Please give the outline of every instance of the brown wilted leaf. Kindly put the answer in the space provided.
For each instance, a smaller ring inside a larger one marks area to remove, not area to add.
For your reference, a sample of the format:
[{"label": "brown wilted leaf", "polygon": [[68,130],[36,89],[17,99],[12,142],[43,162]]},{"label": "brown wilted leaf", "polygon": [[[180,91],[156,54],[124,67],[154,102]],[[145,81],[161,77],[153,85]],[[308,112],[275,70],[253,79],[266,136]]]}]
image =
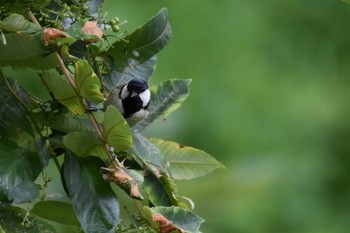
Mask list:
[{"label": "brown wilted leaf", "polygon": [[159,223],[160,233],[169,233],[175,230],[176,230],[181,233],[184,233],[184,230],[172,224],[171,223],[170,221],[161,214],[159,213],[157,213],[152,216],[152,220]]},{"label": "brown wilted leaf", "polygon": [[101,167],[101,172],[103,175],[104,179],[110,182],[114,182],[116,184],[129,194],[132,197],[138,199],[143,199],[143,198],[134,179],[121,168],[120,167],[110,168]]},{"label": "brown wilted leaf", "polygon": [[90,39],[86,42],[91,43],[98,41],[98,40],[102,40],[103,32],[101,28],[99,28],[96,21],[87,21],[84,25],[81,31],[82,31],[83,34],[92,35],[98,37],[95,39]]},{"label": "brown wilted leaf", "polygon": [[53,28],[47,28],[43,30],[43,39],[46,47],[49,43],[50,38],[51,39],[57,38],[68,37],[66,36],[68,35],[63,32],[57,29]]}]

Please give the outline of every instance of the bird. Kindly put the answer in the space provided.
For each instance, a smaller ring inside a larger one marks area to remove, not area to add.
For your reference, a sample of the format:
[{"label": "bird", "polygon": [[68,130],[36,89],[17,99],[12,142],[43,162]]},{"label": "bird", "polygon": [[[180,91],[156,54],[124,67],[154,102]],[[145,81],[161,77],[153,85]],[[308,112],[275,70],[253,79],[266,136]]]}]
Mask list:
[{"label": "bird", "polygon": [[134,125],[143,119],[149,114],[148,109],[151,97],[151,93],[149,89],[148,85],[146,81],[142,79],[133,79],[126,84],[124,84],[113,88],[109,95],[104,103],[103,108],[106,109],[108,105],[113,105],[118,109],[130,126]]}]

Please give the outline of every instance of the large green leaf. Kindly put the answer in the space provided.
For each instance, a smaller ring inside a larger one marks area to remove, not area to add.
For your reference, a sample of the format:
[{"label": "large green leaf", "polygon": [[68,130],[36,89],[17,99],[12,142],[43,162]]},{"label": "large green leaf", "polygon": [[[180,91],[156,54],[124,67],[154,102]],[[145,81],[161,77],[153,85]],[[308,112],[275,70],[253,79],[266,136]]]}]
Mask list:
[{"label": "large green leaf", "polygon": [[156,167],[161,170],[165,170],[165,168],[169,165],[161,154],[159,149],[151,143],[149,142],[147,138],[138,133],[135,133],[133,139],[134,144],[133,145],[132,150],[132,154],[135,160],[138,161],[141,166],[144,164],[150,164]]},{"label": "large green leaf", "polygon": [[113,46],[107,51],[107,55],[108,55],[114,60],[113,62],[116,66],[113,68],[121,71],[127,66],[133,62],[143,63],[148,60],[156,54],[166,45],[169,40],[171,35],[171,31],[170,26],[168,20],[168,13],[166,8],[163,8],[157,15],[152,18],[145,24],[129,35],[124,38],[124,40],[119,40],[113,44]]},{"label": "large green leaf", "polygon": [[96,133],[84,132],[71,132],[64,136],[64,145],[69,149],[79,156],[83,157],[90,156],[95,156],[99,157],[103,160],[105,161],[108,159],[108,155],[104,148],[104,146],[100,139],[97,137]]},{"label": "large green leaf", "polygon": [[10,198],[16,203],[20,203],[29,201],[37,197],[39,194],[37,185],[33,183],[43,168],[43,164],[42,164],[38,154],[24,149],[20,147],[18,147],[16,143],[8,139],[4,138],[0,138],[0,189],[4,190]]},{"label": "large green leaf", "polygon": [[0,21],[0,29],[4,31],[5,32],[34,32],[39,30],[39,29],[35,24],[28,21],[21,15],[17,14],[13,14],[4,19],[5,20]]},{"label": "large green leaf", "polygon": [[0,28],[3,32],[5,39],[0,45],[0,66],[4,66],[9,65],[15,68],[20,67],[29,67],[37,69],[48,69],[56,66],[57,64],[56,60],[53,54],[48,56],[44,57],[43,52],[44,47],[42,37],[43,32],[34,24],[27,21],[23,16],[19,15],[12,15],[0,22]]},{"label": "large green leaf", "polygon": [[200,233],[199,229],[201,224],[205,221],[204,220],[188,210],[180,207],[176,207],[172,206],[173,207],[155,207],[151,208],[145,207],[146,209],[150,209],[153,216],[153,217],[158,214],[159,214],[169,221],[169,225],[173,225],[173,226],[183,230],[186,232],[193,233]]},{"label": "large green leaf", "polygon": [[[30,214],[27,216],[27,210],[18,207],[12,206],[8,206],[4,208],[0,208],[0,233],[2,228],[6,233],[57,233],[57,231],[48,223],[41,218],[33,214]],[[28,224],[23,225],[24,221],[27,218]]]},{"label": "large green leaf", "polygon": [[104,116],[103,126],[103,130],[104,136],[106,140],[110,146],[113,146],[116,151],[125,151],[129,150],[132,146],[132,137],[131,132],[129,126],[121,114],[114,106],[110,105],[111,106],[108,106]]},{"label": "large green leaf", "polygon": [[[28,133],[31,135],[34,135],[32,127],[28,119],[25,111],[19,102],[20,101],[29,107],[28,96],[14,81],[10,79],[6,79],[8,81],[7,84],[4,77],[0,77],[0,100],[1,104],[0,109],[0,136],[10,138],[15,140],[20,136],[20,132],[24,129]],[[18,100],[9,88],[10,87],[17,96],[20,99]]]},{"label": "large green leaf", "polygon": [[161,83],[151,88],[151,100],[149,106],[149,113],[146,118],[134,126],[133,125],[132,132],[139,132],[142,130],[158,118],[161,117],[165,119],[174,111],[180,107],[182,103],[187,97],[189,94],[189,86],[192,80],[183,80],[171,79],[173,80],[168,80]]},{"label": "large green leaf", "polygon": [[80,95],[90,101],[97,103],[103,102],[104,98],[101,93],[100,90],[101,87],[99,79],[89,64],[86,60],[78,60],[75,64],[75,71],[74,75],[78,92]]},{"label": "large green leaf", "polygon": [[11,188],[8,193],[8,199],[12,200],[12,203],[15,204],[30,202],[31,201],[38,197],[39,197],[41,186],[37,184],[33,183],[34,182],[30,180],[26,180]]},{"label": "large green leaf", "polygon": [[170,177],[174,179],[183,180],[187,180],[206,175],[216,169],[225,168],[224,165],[219,162],[214,158],[205,152],[201,150],[192,147],[184,146],[174,142],[165,141],[158,139],[150,139],[150,141],[159,148],[166,161],[170,163],[170,165],[167,169]]},{"label": "large green leaf", "polygon": [[66,153],[63,168],[63,175],[68,194],[71,199],[74,210],[85,233],[97,233],[101,232],[110,233],[114,233],[119,222],[119,204],[116,195],[112,190],[108,182],[104,181],[100,172],[100,168],[104,165],[101,159],[96,157],[80,158],[74,156],[70,153]]},{"label": "large green leaf", "polygon": [[109,89],[112,89],[113,87],[128,83],[130,80],[138,78],[143,80],[148,81],[153,72],[155,68],[156,62],[156,56],[153,56],[153,57],[146,61],[140,64],[141,63],[135,62],[131,63],[124,67],[122,70],[118,69],[118,65],[114,64],[113,60],[110,60],[110,57],[106,57],[106,61],[110,64],[111,72],[104,76],[106,84],[108,85]]},{"label": "large green leaf", "polygon": [[157,169],[150,166],[145,166],[144,184],[143,182],[144,189],[149,196],[149,199],[152,204],[156,206],[185,206],[185,204],[180,202],[176,199],[175,192],[175,187],[166,176],[161,174]]},{"label": "large green leaf", "polygon": [[80,224],[76,216],[73,208],[71,204],[66,203],[57,201],[53,201],[49,200],[50,201],[43,201],[37,202],[31,210],[30,212],[40,217],[45,219],[63,224],[80,226]]},{"label": "large green leaf", "polygon": [[46,72],[44,73],[43,74],[43,78],[50,91],[51,91],[57,101],[64,105],[73,113],[78,115],[82,115],[85,113],[85,109],[81,102],[79,97],[76,94],[66,79],[62,76]]}]

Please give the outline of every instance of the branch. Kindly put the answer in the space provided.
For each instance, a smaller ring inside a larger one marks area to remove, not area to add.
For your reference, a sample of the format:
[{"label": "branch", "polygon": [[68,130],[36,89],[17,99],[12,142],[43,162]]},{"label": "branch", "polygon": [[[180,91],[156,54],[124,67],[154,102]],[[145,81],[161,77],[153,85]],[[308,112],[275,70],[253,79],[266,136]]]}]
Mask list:
[{"label": "branch", "polygon": [[[78,91],[76,87],[74,79],[71,76],[60,55],[56,50],[55,52],[55,56],[58,62],[58,63],[62,70],[67,80],[76,94],[79,98],[81,103],[84,107],[89,119],[92,124],[97,135],[104,145],[104,148],[108,155],[110,161],[113,161],[114,163],[117,167],[121,167],[121,166],[120,162],[116,159],[114,157],[110,152],[109,147],[105,139],[101,130],[98,125],[97,121],[93,115],[89,110],[86,100],[82,97],[80,96]],[[36,24],[39,28],[42,28],[40,24],[35,17],[31,10],[28,10],[28,15],[32,22]]]}]

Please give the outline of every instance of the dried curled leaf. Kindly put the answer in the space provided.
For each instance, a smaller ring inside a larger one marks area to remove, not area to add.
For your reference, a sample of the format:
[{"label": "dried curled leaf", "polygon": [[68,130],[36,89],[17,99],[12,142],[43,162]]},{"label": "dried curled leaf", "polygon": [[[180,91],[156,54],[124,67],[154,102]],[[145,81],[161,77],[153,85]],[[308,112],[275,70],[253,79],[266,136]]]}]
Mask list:
[{"label": "dried curled leaf", "polygon": [[43,39],[46,46],[49,44],[51,38],[52,39],[66,37],[67,37],[67,34],[57,29],[53,28],[47,28],[43,30]]},{"label": "dried curled leaf", "polygon": [[106,181],[113,182],[123,189],[126,192],[133,198],[142,200],[143,198],[139,190],[136,182],[133,177],[130,176],[123,168],[117,167],[113,168],[109,168],[101,167],[101,172],[103,175],[103,177]]},{"label": "dried curled leaf", "polygon": [[159,223],[159,232],[162,233],[169,233],[176,230],[181,233],[184,233],[184,230],[174,225],[166,218],[161,214],[159,213],[157,213],[152,216],[152,220]]},{"label": "dried curled leaf", "polygon": [[96,42],[100,40],[102,40],[103,32],[101,28],[99,27],[98,26],[96,21],[87,21],[84,25],[81,31],[83,34],[95,36],[97,38],[89,38],[85,40],[87,43],[91,43]]}]

